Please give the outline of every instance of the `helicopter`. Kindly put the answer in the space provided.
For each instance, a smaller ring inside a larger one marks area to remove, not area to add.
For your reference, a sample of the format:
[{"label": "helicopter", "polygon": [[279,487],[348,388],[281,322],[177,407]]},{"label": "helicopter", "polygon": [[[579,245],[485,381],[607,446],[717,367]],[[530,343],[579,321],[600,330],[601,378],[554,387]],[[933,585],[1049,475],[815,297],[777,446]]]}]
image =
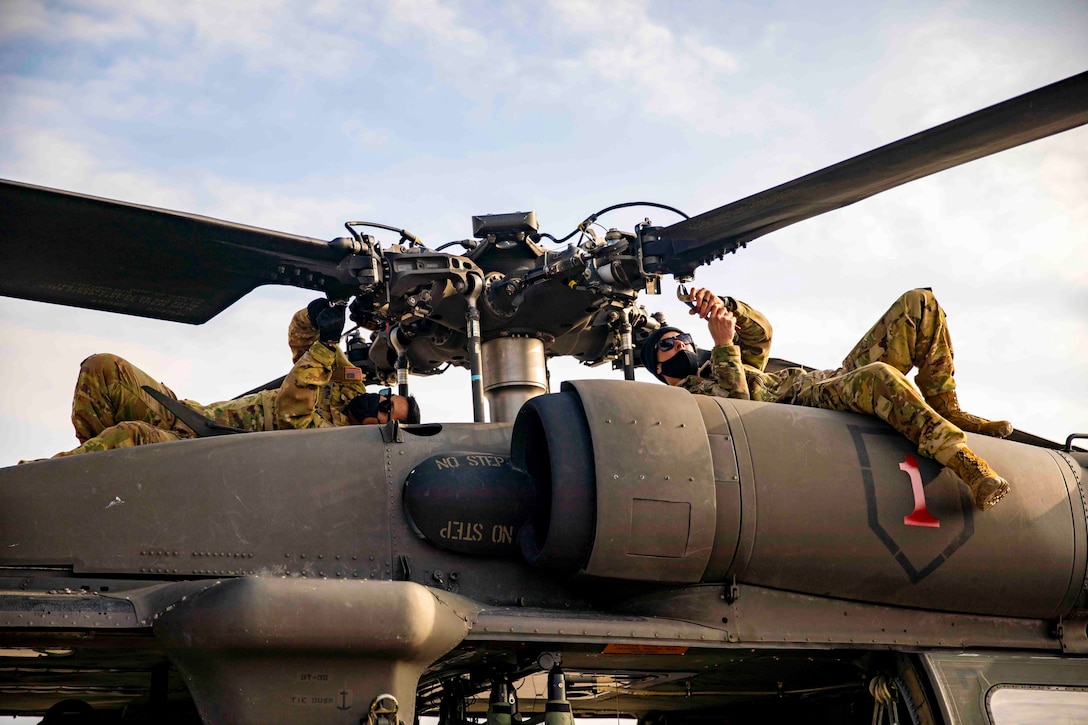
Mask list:
[{"label": "helicopter", "polygon": [[[638,300],[765,235],[927,175],[1088,123],[1088,73],[1083,73],[675,224],[595,233],[596,212],[564,238],[542,233],[535,212],[477,215],[472,238],[429,249],[405,229],[349,220],[345,237],[321,240],[15,182],[0,181],[0,292],[7,296],[195,324],[204,323],[262,284],[302,287],[346,304],[360,332],[346,347],[369,381],[408,389],[409,375],[438,375],[451,366],[469,369],[474,421],[214,435],[0,469],[0,710],[87,722],[404,723],[432,714],[444,725],[570,722],[573,717],[631,716],[648,725],[806,718],[815,722],[988,722],[994,711],[1024,702],[1084,702],[1088,670],[1088,526],[1084,490],[1088,455],[1067,441],[970,439],[973,446],[1017,483],[1017,502],[977,515],[954,476],[924,458],[904,468],[912,447],[879,421],[848,413],[702,396],[633,380],[639,346],[660,323]],[[546,361],[559,357],[615,366],[625,379],[569,381],[551,392]],[[400,235],[389,247],[364,230],[376,227]]]}]

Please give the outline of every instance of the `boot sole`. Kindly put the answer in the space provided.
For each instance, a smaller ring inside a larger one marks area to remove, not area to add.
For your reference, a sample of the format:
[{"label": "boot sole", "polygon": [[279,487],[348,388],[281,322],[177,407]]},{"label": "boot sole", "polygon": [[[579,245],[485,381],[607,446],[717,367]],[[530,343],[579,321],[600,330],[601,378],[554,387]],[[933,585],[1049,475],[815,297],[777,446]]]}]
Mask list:
[{"label": "boot sole", "polygon": [[975,499],[976,507],[982,511],[988,511],[1010,492],[1010,486],[1007,481],[1001,480],[1000,483],[985,491],[980,490],[976,495]]},{"label": "boot sole", "polygon": [[979,431],[983,434],[998,438],[1007,438],[1014,431],[1014,427],[1010,424],[999,429],[990,432],[984,431]]}]

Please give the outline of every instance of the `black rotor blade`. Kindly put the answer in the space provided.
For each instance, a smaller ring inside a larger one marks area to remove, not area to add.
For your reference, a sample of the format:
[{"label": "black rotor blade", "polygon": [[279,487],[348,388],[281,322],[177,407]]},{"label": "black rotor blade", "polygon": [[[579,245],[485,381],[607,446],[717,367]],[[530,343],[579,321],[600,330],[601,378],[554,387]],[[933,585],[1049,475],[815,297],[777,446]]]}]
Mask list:
[{"label": "black rotor blade", "polygon": [[646,243],[643,250],[647,271],[687,276],[699,265],[720,257],[769,232],[851,204],[900,185],[955,166],[1088,123],[1088,71],[946,123],[741,200],[656,231],[655,239]]},{"label": "black rotor blade", "polygon": [[345,292],[350,290],[351,276],[337,270],[337,264],[348,252],[324,241],[170,211],[8,181],[0,179],[0,295],[195,324],[204,323],[260,284],[280,284]]}]

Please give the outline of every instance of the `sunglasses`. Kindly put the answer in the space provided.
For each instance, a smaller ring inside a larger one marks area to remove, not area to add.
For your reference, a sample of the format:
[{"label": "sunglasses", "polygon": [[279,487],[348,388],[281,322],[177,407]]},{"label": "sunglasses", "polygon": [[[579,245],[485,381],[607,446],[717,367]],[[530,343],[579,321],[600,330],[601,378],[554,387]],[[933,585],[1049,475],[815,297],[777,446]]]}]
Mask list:
[{"label": "sunglasses", "polygon": [[694,342],[692,336],[686,333],[681,333],[672,337],[659,340],[657,344],[657,350],[663,352],[667,352],[674,349],[679,345],[687,344],[694,347]]},{"label": "sunglasses", "polygon": [[384,413],[388,415],[392,415],[393,405],[391,398],[391,388],[387,387],[379,390],[378,394],[381,398],[377,409],[379,413]]}]

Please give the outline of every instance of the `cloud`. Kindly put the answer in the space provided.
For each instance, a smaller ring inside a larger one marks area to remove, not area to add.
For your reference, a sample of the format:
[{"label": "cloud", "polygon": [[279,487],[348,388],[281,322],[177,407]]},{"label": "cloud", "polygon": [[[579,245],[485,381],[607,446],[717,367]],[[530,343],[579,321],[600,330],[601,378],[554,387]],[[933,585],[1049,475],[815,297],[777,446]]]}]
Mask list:
[{"label": "cloud", "polygon": [[[220,176],[206,176],[201,179],[202,193],[207,195],[206,202],[207,214],[219,218],[305,236],[324,238],[334,233],[337,237],[348,235],[342,224],[350,218],[367,215],[373,208],[372,204],[352,192],[350,184],[330,184],[328,179],[300,179],[277,183],[253,183],[249,181],[234,181]],[[329,186],[338,186],[343,190],[338,193],[330,193]]]},{"label": "cloud", "polygon": [[1064,272],[1088,287],[1083,271],[1088,268],[1088,244],[1083,244],[1084,230],[1088,229],[1088,198],[1083,191],[1088,188],[1088,129],[1082,128],[1075,131],[1066,133],[1044,142],[1047,153],[1040,165],[1038,179],[1056,205],[1053,219],[1064,227],[1069,246],[1061,252],[1067,261],[1062,267]]},{"label": "cloud", "polygon": [[47,130],[16,126],[5,128],[2,136],[5,146],[9,147],[4,166],[4,174],[22,180],[45,185],[54,185],[69,188],[82,185],[99,165],[94,155],[83,146],[68,139],[65,135]]},{"label": "cloud", "polygon": [[48,31],[51,19],[48,11],[43,3],[32,0],[7,0],[3,6],[3,11],[0,15],[0,38],[5,40],[23,37],[30,37],[43,35]]},{"label": "cloud", "polygon": [[196,199],[177,184],[161,181],[156,176],[119,168],[111,168],[108,161],[110,154],[103,154],[103,148],[113,143],[103,139],[102,146],[93,149],[87,145],[71,140],[67,134],[55,130],[18,127],[5,128],[2,135],[4,146],[9,147],[4,155],[3,175],[14,180],[62,189],[79,191],[97,196],[164,208],[185,210],[193,207]]},{"label": "cloud", "polygon": [[439,43],[446,46],[455,46],[461,53],[477,56],[487,51],[487,42],[482,34],[462,22],[456,9],[447,3],[442,3],[437,0],[401,0],[388,5],[389,18],[392,22],[406,25],[422,33],[426,41]]},{"label": "cloud", "polygon": [[376,149],[382,149],[390,143],[392,137],[390,133],[384,129],[368,126],[353,118],[340,123],[340,129],[354,144],[358,149],[366,151]]},{"label": "cloud", "polygon": [[[185,382],[192,367],[187,361],[164,354],[151,345],[117,339],[115,335],[72,332],[57,333],[54,329],[38,329],[0,319],[0,372],[5,380],[14,382],[6,392],[5,410],[19,412],[19,419],[32,425],[72,439],[72,446],[76,445],[69,421],[56,413],[70,408],[73,388],[80,362],[90,354],[108,351],[123,355],[168,380]],[[50,350],[48,355],[27,354],[34,350]]]},{"label": "cloud", "polygon": [[112,0],[98,0],[43,10],[37,3],[18,2],[5,6],[2,35],[12,39],[32,40],[49,48],[63,41],[67,51],[82,56],[85,62],[71,66],[71,77],[64,86],[85,92],[87,98],[100,100],[99,112],[104,113],[117,104],[128,104],[133,89],[140,88],[145,99],[161,99],[149,107],[153,110],[173,96],[171,84],[183,83],[197,85],[218,80],[212,74],[238,65],[250,72],[296,81],[345,76],[372,57],[356,28],[368,28],[376,23],[364,5],[332,3],[309,4],[281,0],[260,3],[259,12],[253,2],[224,3],[207,0],[179,3],[131,3]]},{"label": "cloud", "polygon": [[[1039,22],[1040,17],[1025,6],[1010,13],[976,15],[978,8],[970,3],[951,3],[923,10],[912,23],[888,25],[882,32],[887,50],[881,63],[873,67],[861,87],[872,101],[865,112],[876,130],[884,129],[893,138],[941,123],[1083,71],[1083,52],[1068,44],[1071,35],[1055,33],[1052,24]],[[1024,62],[1024,56],[1013,49],[1030,45],[1033,62]]]},{"label": "cloud", "polygon": [[569,76],[580,76],[587,85],[604,83],[613,90],[622,89],[628,99],[637,98],[641,110],[656,115],[681,118],[701,130],[724,134],[735,131],[736,125],[731,120],[749,101],[734,102],[731,109],[726,93],[728,79],[743,70],[740,60],[726,49],[705,43],[693,35],[679,35],[649,17],[646,3],[636,1],[602,3],[589,0],[552,0],[549,7],[558,14],[559,23],[585,42],[584,49],[557,64]]},{"label": "cloud", "polygon": [[71,140],[62,132],[16,127],[6,129],[3,138],[10,150],[3,165],[3,176],[20,181],[122,201],[201,215],[296,234],[321,238],[345,234],[341,225],[350,216],[364,215],[373,209],[358,193],[358,186],[346,181],[340,184],[343,192],[331,194],[327,188],[338,184],[322,177],[292,179],[276,182],[237,180],[209,173],[192,174],[176,179],[161,171],[135,168],[112,168],[108,160],[112,155]]},{"label": "cloud", "polygon": [[[328,2],[315,6],[283,0],[256,12],[248,3],[123,3],[101,0],[52,10],[45,25],[37,8],[27,5],[15,32],[48,48],[65,38],[65,54],[79,59],[56,76],[10,79],[19,98],[35,100],[4,111],[11,120],[32,120],[31,106],[78,103],[82,123],[153,121],[184,135],[187,120],[217,116],[226,127],[236,119],[222,115],[231,103],[266,103],[261,88],[273,88],[282,101],[268,108],[274,115],[289,115],[293,98],[311,96],[326,82],[333,122],[350,118],[349,107],[373,107],[339,85],[353,77],[367,78],[359,87],[375,90],[378,103],[393,93],[382,86],[393,81],[419,96],[434,88],[449,117],[471,129],[491,122],[496,114],[513,121],[541,114],[556,118],[566,115],[563,107],[582,107],[584,113],[605,120],[636,112],[682,122],[693,129],[723,135],[762,126],[751,121],[769,115],[801,123],[773,89],[743,90],[732,82],[742,74],[738,55],[693,33],[679,34],[651,18],[644,2],[600,3],[558,0],[549,8],[498,7],[492,12],[470,14],[471,7],[431,0],[407,0],[374,10],[365,5]],[[387,139],[359,131],[354,137],[363,149]],[[433,76],[430,86],[419,85],[420,73]]]}]

